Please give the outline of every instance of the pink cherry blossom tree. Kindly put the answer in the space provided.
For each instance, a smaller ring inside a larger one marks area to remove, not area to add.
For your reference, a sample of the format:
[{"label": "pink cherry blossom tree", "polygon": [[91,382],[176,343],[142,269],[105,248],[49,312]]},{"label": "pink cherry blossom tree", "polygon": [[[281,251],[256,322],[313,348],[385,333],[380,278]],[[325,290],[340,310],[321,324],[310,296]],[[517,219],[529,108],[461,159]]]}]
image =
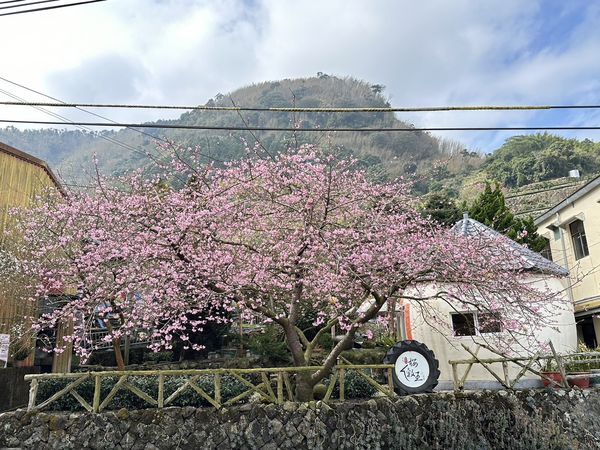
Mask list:
[{"label": "pink cherry blossom tree", "polygon": [[[153,350],[172,347],[174,337],[187,341],[208,322],[226,322],[232,310],[281,326],[295,366],[307,365],[321,336],[334,326],[344,334],[326,357],[321,369],[297,378],[297,395],[300,400],[312,399],[313,386],[329,374],[341,352],[367,322],[375,318],[386,301],[401,298],[406,289],[432,282],[440,288],[412,301],[426,309],[429,302],[446,301],[457,310],[473,307],[501,313],[510,332],[531,334],[536,327],[548,324],[550,304],[557,299],[519,280],[517,264],[511,251],[489,242],[460,237],[425,220],[416,212],[406,184],[401,181],[383,184],[373,182],[349,160],[341,160],[315,147],[306,146],[271,158],[251,157],[219,167],[198,164],[193,151],[173,150],[171,162],[156,167],[151,175],[139,171],[115,180],[97,179],[94,189],[72,193],[67,201],[47,202],[25,214],[21,222],[24,241],[19,257],[22,269],[36,281],[34,298],[71,289],[78,296],[38,321],[37,328],[55,327],[60,321],[73,320],[73,333],[65,337],[83,358],[93,349],[88,332],[94,317],[118,317],[120,326],[111,328],[107,338],[115,342],[137,330],[150,330]],[[310,341],[297,324],[307,306],[317,311],[318,332]]]}]

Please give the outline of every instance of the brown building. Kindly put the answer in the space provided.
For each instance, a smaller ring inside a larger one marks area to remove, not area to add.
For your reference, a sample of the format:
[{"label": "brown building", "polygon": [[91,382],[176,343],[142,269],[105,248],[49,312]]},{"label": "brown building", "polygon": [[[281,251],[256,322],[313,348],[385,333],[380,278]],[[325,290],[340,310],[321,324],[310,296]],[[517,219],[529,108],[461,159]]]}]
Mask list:
[{"label": "brown building", "polygon": [[[26,207],[32,204],[36,197],[51,189],[58,189],[61,193],[65,193],[56,177],[45,162],[13,147],[0,143],[0,253],[0,258],[4,258],[5,267],[11,263],[2,251],[9,245],[7,238],[12,222],[11,209],[15,207]],[[0,282],[0,334],[8,334],[15,335],[15,329],[21,327],[26,330],[30,324],[31,318],[37,316],[37,304],[25,301],[23,297],[23,283],[4,274]],[[17,349],[21,349],[21,360],[19,364],[27,366],[33,364],[34,356],[34,343],[32,338],[30,343],[21,342],[17,343],[11,342],[10,354],[14,355]]]}]

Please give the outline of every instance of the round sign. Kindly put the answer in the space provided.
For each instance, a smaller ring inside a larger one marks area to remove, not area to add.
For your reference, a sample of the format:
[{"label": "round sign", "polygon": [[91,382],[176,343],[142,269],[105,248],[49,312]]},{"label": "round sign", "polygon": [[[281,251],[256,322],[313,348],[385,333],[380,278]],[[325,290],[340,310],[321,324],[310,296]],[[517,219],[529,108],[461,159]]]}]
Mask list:
[{"label": "round sign", "polygon": [[395,363],[395,370],[396,376],[401,383],[406,386],[412,388],[417,388],[422,386],[427,382],[430,372],[429,363],[422,354],[415,351],[405,351],[399,355]]},{"label": "round sign", "polygon": [[430,392],[437,386],[440,374],[439,367],[439,363],[434,354],[425,344],[412,340],[406,340],[397,343],[388,351],[384,360],[384,364],[393,364],[394,368],[392,376],[396,392],[403,395]]}]

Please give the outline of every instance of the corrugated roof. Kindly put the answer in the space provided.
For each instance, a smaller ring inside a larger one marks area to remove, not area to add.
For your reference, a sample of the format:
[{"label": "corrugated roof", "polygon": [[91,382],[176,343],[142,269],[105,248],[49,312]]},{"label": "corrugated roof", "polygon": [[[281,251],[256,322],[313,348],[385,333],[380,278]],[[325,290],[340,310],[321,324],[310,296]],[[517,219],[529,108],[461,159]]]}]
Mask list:
[{"label": "corrugated roof", "polygon": [[467,216],[454,225],[452,229],[461,235],[465,236],[481,238],[496,242],[500,245],[506,245],[507,247],[515,257],[513,270],[523,270],[545,274],[554,275],[560,277],[567,276],[569,273],[566,269],[551,261],[545,258],[541,255],[519,244],[508,237]]},{"label": "corrugated roof", "polygon": [[59,191],[64,195],[66,195],[63,187],[60,183],[55,175],[50,168],[46,162],[29,154],[8,145],[0,142],[0,152],[3,152],[34,165],[41,167],[48,175]]}]

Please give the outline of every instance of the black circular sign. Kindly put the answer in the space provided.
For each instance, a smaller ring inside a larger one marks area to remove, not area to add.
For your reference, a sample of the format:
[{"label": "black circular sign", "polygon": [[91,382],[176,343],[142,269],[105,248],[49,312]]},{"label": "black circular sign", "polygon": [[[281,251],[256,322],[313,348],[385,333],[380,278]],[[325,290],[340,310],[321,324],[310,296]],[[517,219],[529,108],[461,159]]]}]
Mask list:
[{"label": "black circular sign", "polygon": [[393,377],[396,392],[402,395],[429,392],[432,392],[437,385],[440,374],[439,367],[439,363],[434,354],[425,344],[412,340],[406,340],[397,343],[388,351],[384,359],[384,364],[394,364]]}]

